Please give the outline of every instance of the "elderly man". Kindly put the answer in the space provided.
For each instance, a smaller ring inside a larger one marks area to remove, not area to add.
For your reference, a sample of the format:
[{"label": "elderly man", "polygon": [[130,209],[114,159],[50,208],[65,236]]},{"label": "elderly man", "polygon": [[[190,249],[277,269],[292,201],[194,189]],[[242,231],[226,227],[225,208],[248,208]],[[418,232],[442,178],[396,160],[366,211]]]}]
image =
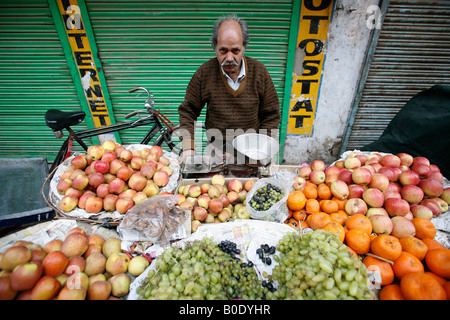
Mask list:
[{"label": "elderly man", "polygon": [[207,105],[205,126],[208,139],[219,151],[226,152],[225,143],[230,143],[235,136],[247,132],[256,132],[270,134],[272,130],[277,129],[280,119],[280,108],[278,96],[269,73],[262,63],[250,57],[243,57],[249,40],[247,24],[244,20],[234,15],[218,18],[214,25],[211,41],[217,57],[204,63],[194,74],[186,90],[185,99],[179,107],[180,125],[186,132],[182,142],[183,150],[180,156],[181,162],[188,155],[195,155],[194,134],[194,125],[204,106]]}]

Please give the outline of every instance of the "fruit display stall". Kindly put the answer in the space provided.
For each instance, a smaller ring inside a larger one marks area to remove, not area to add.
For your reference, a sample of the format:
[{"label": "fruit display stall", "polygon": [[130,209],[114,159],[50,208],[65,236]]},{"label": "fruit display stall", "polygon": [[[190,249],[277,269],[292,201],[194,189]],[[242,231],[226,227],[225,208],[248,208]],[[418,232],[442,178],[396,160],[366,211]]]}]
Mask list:
[{"label": "fruit display stall", "polygon": [[89,148],[87,153],[73,156],[60,166],[50,181],[51,189],[47,199],[59,214],[55,219],[0,239],[0,300],[102,300],[111,299],[148,300],[158,299],[259,300],[313,299],[450,300],[450,220],[448,210],[450,199],[449,183],[438,167],[423,157],[413,157],[407,153],[389,154],[356,151],[347,152],[330,165],[318,160],[296,166],[273,166],[270,176],[242,177],[215,174],[195,179],[182,179],[176,158],[157,147],[132,147],[109,142]]}]

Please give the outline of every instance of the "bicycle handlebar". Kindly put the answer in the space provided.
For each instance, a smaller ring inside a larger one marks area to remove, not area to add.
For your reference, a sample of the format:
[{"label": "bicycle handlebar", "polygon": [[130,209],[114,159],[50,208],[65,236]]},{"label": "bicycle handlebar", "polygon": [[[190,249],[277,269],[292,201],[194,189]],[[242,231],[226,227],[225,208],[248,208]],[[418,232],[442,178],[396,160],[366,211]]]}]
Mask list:
[{"label": "bicycle handlebar", "polygon": [[139,90],[142,90],[146,92],[148,96],[146,101],[145,102],[145,107],[148,109],[153,109],[154,107],[154,101],[153,97],[154,97],[152,93],[147,90],[146,88],[142,87],[136,87],[127,91],[130,93],[132,93]]}]

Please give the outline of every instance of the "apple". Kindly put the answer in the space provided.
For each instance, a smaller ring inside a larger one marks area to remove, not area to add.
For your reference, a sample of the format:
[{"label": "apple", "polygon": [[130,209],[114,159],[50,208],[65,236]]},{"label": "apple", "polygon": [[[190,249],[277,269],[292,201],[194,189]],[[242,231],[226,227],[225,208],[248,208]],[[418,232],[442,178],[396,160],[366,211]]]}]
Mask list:
[{"label": "apple", "polygon": [[430,220],[433,218],[433,213],[431,210],[431,209],[424,205],[416,204],[415,205],[411,205],[410,208],[412,214],[414,218],[420,217],[425,219]]},{"label": "apple", "polygon": [[106,180],[103,174],[98,172],[92,172],[88,177],[88,184],[94,188],[95,189],[101,184],[105,183],[106,181]]},{"label": "apple", "polygon": [[369,188],[363,192],[362,196],[363,200],[367,203],[368,206],[373,207],[382,207],[384,203],[384,196],[382,192],[378,189],[374,188]]},{"label": "apple", "polygon": [[393,223],[390,217],[385,215],[379,214],[375,215],[371,215],[369,218],[372,224],[372,231],[377,234],[389,234],[392,232],[393,228]]},{"label": "apple", "polygon": [[384,207],[391,217],[392,216],[405,216],[410,210],[410,206],[408,202],[406,200],[402,199],[392,198],[390,198],[385,201],[384,206]]},{"label": "apple", "polygon": [[441,181],[433,179],[423,179],[418,183],[419,187],[423,190],[425,197],[431,198],[440,196],[444,189],[443,184]]},{"label": "apple", "polygon": [[130,163],[131,169],[138,170],[140,170],[142,166],[145,162],[143,158],[140,156],[136,156],[136,155],[131,158]]},{"label": "apple", "polygon": [[237,193],[234,191],[229,191],[226,196],[228,199],[229,203],[234,204],[235,204],[240,201],[238,193]]},{"label": "apple", "polygon": [[384,215],[388,217],[389,217],[389,215],[387,211],[382,207],[378,207],[380,208],[370,208],[367,210],[366,217],[370,218],[370,216],[375,215]]},{"label": "apple", "polygon": [[130,150],[124,149],[123,149],[117,155],[120,160],[126,163],[130,161],[132,159],[133,155],[133,154]]},{"label": "apple", "polygon": [[83,192],[83,191],[72,188],[68,188],[70,189],[67,189],[65,193],[64,194],[64,195],[69,196],[73,196],[79,199],[82,196]]},{"label": "apple", "polygon": [[118,178],[114,178],[109,184],[109,192],[113,194],[119,194],[126,189],[126,184],[124,180]]},{"label": "apple", "polygon": [[444,200],[440,198],[430,198],[433,200],[438,204],[441,208],[442,213],[447,212],[449,208],[449,207],[448,203]]},{"label": "apple", "polygon": [[368,169],[363,167],[359,167],[359,168],[354,169],[352,173],[352,181],[357,184],[363,185],[367,185],[371,182],[372,178],[372,172]]},{"label": "apple", "polygon": [[440,196],[440,198],[447,202],[447,204],[450,204],[450,187],[445,187],[443,191]]},{"label": "apple", "polygon": [[201,222],[197,220],[193,220],[191,223],[191,231],[194,232],[203,224]]},{"label": "apple", "polygon": [[208,209],[209,213],[216,214],[217,214],[222,211],[223,207],[223,203],[220,199],[214,198],[209,201],[209,207]]},{"label": "apple", "polygon": [[325,171],[326,167],[324,161],[315,159],[317,160],[315,160],[312,161],[310,167],[312,171],[317,170],[321,171]]},{"label": "apple", "polygon": [[332,174],[336,174],[338,175],[341,170],[341,169],[335,166],[328,166],[324,171],[327,176]]},{"label": "apple", "polygon": [[325,182],[325,180],[326,176],[324,171],[320,170],[312,170],[309,177],[309,180],[313,183],[317,185],[318,185]]},{"label": "apple", "polygon": [[386,201],[388,199],[393,198],[402,199],[402,197],[400,193],[401,192],[393,191],[385,191],[384,193],[383,191],[384,201]]},{"label": "apple", "polygon": [[[339,174],[336,174],[332,173],[330,174],[326,174],[325,183],[326,185],[330,186],[334,181],[339,180]],[[306,181],[305,179],[305,183],[301,185],[298,185],[300,184],[294,182],[293,187],[295,190],[296,188],[298,189],[296,190],[301,189],[306,185]],[[301,179],[303,179],[302,177]]]},{"label": "apple", "polygon": [[86,202],[86,206],[85,208],[86,212],[91,213],[99,213],[103,208],[103,199],[99,197],[90,197]]},{"label": "apple", "polygon": [[388,178],[389,181],[394,181],[395,175],[393,168],[388,167],[384,166],[380,168],[379,168],[377,172],[384,175]]},{"label": "apple", "polygon": [[415,157],[414,156],[412,165],[419,164],[424,164],[428,166],[430,166],[431,163],[430,163],[429,159],[425,158],[427,157],[417,156],[419,157]]},{"label": "apple", "polygon": [[163,187],[166,186],[169,180],[169,176],[167,172],[163,171],[156,171],[153,176],[153,180],[155,184],[159,187]]},{"label": "apple", "polygon": [[[148,181],[146,185],[142,191],[149,197],[156,195],[159,193],[159,187],[154,183],[150,181]],[[184,198],[184,195],[183,196]]]},{"label": "apple", "polygon": [[395,216],[391,218],[391,220],[393,224],[393,228],[391,234],[391,235],[396,237],[400,239],[413,236],[415,235],[415,228],[413,223],[408,219],[402,216]]},{"label": "apple", "polygon": [[400,158],[396,155],[391,154],[387,154],[383,156],[382,156],[379,161],[380,165],[383,166],[394,168],[398,168],[400,166],[401,162]]},{"label": "apple", "polygon": [[234,192],[239,193],[242,189],[243,191],[243,186],[242,182],[238,179],[231,179],[228,183],[227,185],[228,191],[236,191]]},{"label": "apple", "polygon": [[124,197],[118,197],[118,198],[115,204],[116,204],[116,209],[119,213],[124,214],[135,205],[132,199]]},{"label": "apple", "polygon": [[220,195],[218,199],[222,201],[223,205],[223,208],[226,208],[230,203],[230,202],[227,196],[223,194],[221,195]]},{"label": "apple", "polygon": [[387,188],[384,192],[394,191],[395,192],[400,192],[400,191],[402,187],[402,185],[396,182],[391,182],[393,181],[389,182],[389,184]]},{"label": "apple", "polygon": [[409,167],[412,165],[413,161],[413,156],[407,153],[402,152],[397,154],[397,156],[400,158],[401,164],[406,166]]},{"label": "apple", "polygon": [[208,190],[208,196],[212,199],[218,198],[219,197],[221,193],[217,186],[216,185],[212,185]]},{"label": "apple", "polygon": [[172,168],[168,167],[170,166],[162,165],[159,169],[159,171],[163,171],[167,172],[168,175],[171,176],[173,172]]},{"label": "apple", "polygon": [[147,183],[147,179],[144,175],[139,172],[138,173],[134,173],[129,179],[128,182],[128,186],[134,190],[139,191],[141,191],[146,187]]},{"label": "apple", "polygon": [[[293,179],[293,183],[292,185],[293,189],[297,190],[303,188],[306,184],[307,183],[306,179],[298,176],[295,176]],[[337,176],[336,174],[336,178],[337,180]]]},{"label": "apple", "polygon": [[414,185],[406,185],[401,188],[400,192],[403,199],[407,201],[411,204],[416,204],[420,202],[424,197],[424,193],[422,189],[418,186]]},{"label": "apple", "polygon": [[155,145],[150,148],[150,154],[154,154],[158,156],[159,157],[161,157],[163,154],[163,149],[159,146]]},{"label": "apple", "polygon": [[230,220],[231,216],[230,212],[228,210],[224,209],[223,209],[218,213],[218,217],[221,222],[226,222]]},{"label": "apple", "polygon": [[348,198],[362,198],[362,195],[364,191],[367,187],[365,188],[364,186],[357,184],[352,184],[348,186],[349,192]]},{"label": "apple", "polygon": [[427,207],[432,211],[433,217],[434,218],[439,216],[442,212],[441,208],[437,202],[432,199],[423,199],[419,204]]},{"label": "apple", "polygon": [[411,171],[406,171],[402,172],[399,176],[399,182],[403,185],[418,185],[421,179],[418,173],[410,170]]},{"label": "apple", "polygon": [[437,171],[431,171],[427,178],[432,179],[439,180],[437,181],[443,182],[444,177],[442,173]]},{"label": "apple", "polygon": [[363,199],[359,198],[351,198],[346,201],[344,209],[345,211],[348,215],[352,215],[359,214],[366,215],[368,208],[366,203]]},{"label": "apple", "polygon": [[116,202],[118,198],[118,195],[112,194],[108,194],[103,200],[103,206],[105,211],[112,212],[116,210]]},{"label": "apple", "polygon": [[125,162],[119,159],[115,159],[111,161],[109,171],[111,174],[116,175],[119,168],[125,166]]},{"label": "apple", "polygon": [[93,160],[100,160],[106,150],[100,145],[92,145],[88,147],[87,151],[87,155]]},{"label": "apple", "polygon": [[368,185],[369,188],[376,188],[383,192],[387,190],[389,186],[390,181],[388,177],[385,175],[381,173],[377,172],[378,173],[373,174],[370,182]]},{"label": "apple", "polygon": [[307,166],[303,166],[298,169],[298,176],[303,178],[305,179],[309,179],[309,176],[312,170],[310,166],[306,165]]},{"label": "apple", "polygon": [[338,179],[343,181],[347,183],[347,184],[351,184],[353,183],[352,176],[352,171],[351,171],[347,169],[342,169],[339,174]]},{"label": "apple", "polygon": [[200,206],[197,206],[193,211],[193,218],[199,221],[203,222],[206,218],[208,214],[207,210],[204,208]]},{"label": "apple", "polygon": [[71,161],[71,166],[75,169],[85,169],[88,163],[87,160],[86,155],[82,154],[74,157]]},{"label": "apple", "polygon": [[101,161],[105,161],[109,164],[115,159],[117,159],[117,155],[114,152],[110,151],[106,151],[102,156]]},{"label": "apple", "polygon": [[109,162],[108,162],[104,160],[97,160],[99,161],[95,161],[94,168],[95,171],[99,173],[103,174],[109,171]]},{"label": "apple", "polygon": [[45,275],[40,278],[32,289],[30,295],[30,300],[50,300],[54,298],[58,293],[61,288],[61,284],[57,279],[49,275]]},{"label": "apple", "polygon": [[367,160],[367,156],[363,154],[357,154],[355,157],[359,159],[361,163],[362,166],[364,166]]},{"label": "apple", "polygon": [[199,185],[195,184],[191,185],[190,184],[188,191],[188,196],[192,197],[196,197],[195,198],[201,195],[201,187]]},{"label": "apple", "polygon": [[357,168],[361,167],[361,162],[358,158],[354,157],[347,156],[344,162],[344,166],[346,169],[353,170]]},{"label": "apple", "polygon": [[79,202],[79,199],[74,196],[68,195],[66,196],[64,196],[60,201],[59,207],[62,211],[67,212],[69,212],[75,209],[77,206]]},{"label": "apple", "polygon": [[58,193],[61,194],[65,194],[68,189],[72,188],[72,180],[68,179],[70,178],[64,178],[66,179],[61,179],[57,184],[56,188]]},{"label": "apple", "polygon": [[138,191],[132,198],[132,199],[135,204],[139,204],[141,203],[149,197],[142,191]]},{"label": "apple", "polygon": [[347,199],[349,194],[349,190],[348,186],[344,181],[340,180],[335,180],[330,186],[330,190],[332,194],[332,195],[341,200]]},{"label": "apple", "polygon": [[225,184],[225,177],[223,175],[219,174],[215,174],[211,179],[211,183],[212,185],[217,184],[224,186]]},{"label": "apple", "polygon": [[89,184],[89,179],[87,175],[78,175],[72,182],[72,187],[78,190],[84,190]]},{"label": "apple", "polygon": [[422,179],[427,178],[431,171],[430,166],[425,164],[420,163],[416,163],[411,166],[411,170],[416,172],[418,173],[420,178]]}]

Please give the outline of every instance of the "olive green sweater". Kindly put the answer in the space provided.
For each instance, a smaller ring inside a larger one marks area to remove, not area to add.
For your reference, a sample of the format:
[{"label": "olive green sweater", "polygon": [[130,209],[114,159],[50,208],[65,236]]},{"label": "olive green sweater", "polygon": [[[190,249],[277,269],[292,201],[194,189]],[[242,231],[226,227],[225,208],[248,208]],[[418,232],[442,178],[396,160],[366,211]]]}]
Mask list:
[{"label": "olive green sweater", "polygon": [[233,90],[229,85],[216,57],[206,62],[196,71],[188,85],[186,92],[185,99],[178,109],[181,128],[187,130],[191,136],[183,139],[183,150],[194,149],[194,123],[205,105],[207,105],[205,125],[206,129],[218,129],[225,138],[226,129],[253,129],[257,131],[261,129],[277,129],[280,121],[280,108],[278,96],[269,73],[262,63],[252,58],[245,57],[246,74],[237,91]]}]

